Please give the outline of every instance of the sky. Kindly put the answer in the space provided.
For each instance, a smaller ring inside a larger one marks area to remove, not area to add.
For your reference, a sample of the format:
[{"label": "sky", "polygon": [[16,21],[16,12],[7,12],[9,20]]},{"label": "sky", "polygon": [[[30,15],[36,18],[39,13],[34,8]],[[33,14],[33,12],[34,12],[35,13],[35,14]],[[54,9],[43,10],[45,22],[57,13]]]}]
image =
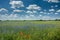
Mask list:
[{"label": "sky", "polygon": [[60,0],[0,0],[0,20],[38,20],[42,19],[43,20],[49,20],[60,19]]}]

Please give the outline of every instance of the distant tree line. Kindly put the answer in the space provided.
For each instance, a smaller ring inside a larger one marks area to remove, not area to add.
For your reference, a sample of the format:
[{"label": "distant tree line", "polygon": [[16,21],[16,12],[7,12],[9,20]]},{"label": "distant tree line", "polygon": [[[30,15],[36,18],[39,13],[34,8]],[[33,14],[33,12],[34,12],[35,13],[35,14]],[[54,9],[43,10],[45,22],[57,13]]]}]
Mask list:
[{"label": "distant tree line", "polygon": [[39,19],[41,20],[35,20],[38,21],[60,21],[60,19],[50,20],[45,20]]},{"label": "distant tree line", "polygon": [[60,19],[56,19],[55,21],[60,21]]},{"label": "distant tree line", "polygon": [[0,21],[2,21],[1,19]]},{"label": "distant tree line", "polygon": [[[45,20],[39,19],[41,20],[32,20],[35,21],[60,21],[60,19],[50,20]],[[7,21],[11,21],[9,20],[4,20]],[[28,20],[24,20],[22,21],[26,21]],[[2,21],[1,19],[0,22]]]}]

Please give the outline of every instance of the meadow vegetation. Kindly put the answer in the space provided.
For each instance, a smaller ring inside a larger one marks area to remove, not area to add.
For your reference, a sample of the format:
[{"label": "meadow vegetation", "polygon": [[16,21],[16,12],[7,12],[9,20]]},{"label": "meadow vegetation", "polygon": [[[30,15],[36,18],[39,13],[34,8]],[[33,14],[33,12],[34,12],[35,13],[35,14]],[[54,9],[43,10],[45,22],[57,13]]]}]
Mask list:
[{"label": "meadow vegetation", "polygon": [[16,21],[12,20],[10,21],[0,21],[0,40],[60,40],[60,21],[31,21],[33,20],[29,21]]}]

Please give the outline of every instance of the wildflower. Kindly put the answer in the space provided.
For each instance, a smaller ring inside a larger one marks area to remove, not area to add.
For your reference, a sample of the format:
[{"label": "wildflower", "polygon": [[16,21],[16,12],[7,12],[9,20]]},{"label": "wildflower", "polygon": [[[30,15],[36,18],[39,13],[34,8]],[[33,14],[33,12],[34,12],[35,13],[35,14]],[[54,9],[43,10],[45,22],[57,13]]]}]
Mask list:
[{"label": "wildflower", "polygon": [[23,36],[23,32],[20,32],[20,36]]}]

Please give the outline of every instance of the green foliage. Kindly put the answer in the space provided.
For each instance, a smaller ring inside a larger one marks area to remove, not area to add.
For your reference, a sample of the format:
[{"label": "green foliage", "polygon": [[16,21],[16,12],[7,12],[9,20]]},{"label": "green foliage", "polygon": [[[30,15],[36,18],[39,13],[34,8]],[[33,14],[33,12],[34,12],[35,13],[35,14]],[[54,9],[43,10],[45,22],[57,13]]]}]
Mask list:
[{"label": "green foliage", "polygon": [[60,21],[60,19],[56,19],[55,21]]},{"label": "green foliage", "polygon": [[0,24],[0,40],[60,40],[60,21],[1,21]]}]

